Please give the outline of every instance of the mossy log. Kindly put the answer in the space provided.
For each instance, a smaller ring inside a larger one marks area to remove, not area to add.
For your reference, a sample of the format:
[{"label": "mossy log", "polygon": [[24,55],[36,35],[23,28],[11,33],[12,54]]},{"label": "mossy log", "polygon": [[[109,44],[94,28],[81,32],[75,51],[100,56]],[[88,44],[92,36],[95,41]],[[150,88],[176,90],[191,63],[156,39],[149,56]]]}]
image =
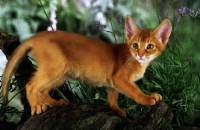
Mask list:
[{"label": "mossy log", "polygon": [[[162,129],[165,130],[172,120],[173,116],[172,112],[169,111],[168,106],[165,102],[161,101],[157,102],[156,105],[152,106],[150,110],[137,119],[133,120],[133,121],[127,118],[120,117],[107,106],[103,105],[93,104],[71,103],[65,106],[57,107],[52,108],[47,111],[43,113],[38,115],[30,116],[30,107],[27,101],[25,91],[22,94],[22,98],[25,109],[22,116],[22,119],[18,125],[18,130],[45,130],[43,129],[50,130],[84,130],[92,130],[96,129],[101,130],[158,130]],[[8,59],[16,47],[20,45],[20,43],[17,37],[8,34],[4,31],[0,30],[0,48]],[[17,82],[21,88],[24,87],[31,75],[35,70],[30,60],[26,57],[19,66],[17,72],[19,76],[16,76]],[[6,129],[6,126],[3,127]]]}]

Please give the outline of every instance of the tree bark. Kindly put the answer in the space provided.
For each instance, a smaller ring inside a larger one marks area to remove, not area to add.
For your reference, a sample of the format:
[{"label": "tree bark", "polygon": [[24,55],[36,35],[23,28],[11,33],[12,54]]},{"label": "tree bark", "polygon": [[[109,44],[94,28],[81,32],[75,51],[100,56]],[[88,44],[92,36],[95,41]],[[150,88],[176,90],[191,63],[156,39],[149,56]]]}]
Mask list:
[{"label": "tree bark", "polygon": [[[123,118],[119,116],[114,112],[107,106],[103,105],[93,104],[72,103],[68,105],[60,107],[56,107],[52,108],[45,112],[39,115],[30,116],[30,108],[29,104],[27,100],[25,90],[22,93],[22,99],[24,106],[24,111],[22,115],[22,118],[17,129],[20,130],[41,130],[45,129],[52,130],[56,129],[59,130],[90,130],[96,129],[101,130],[155,130],[166,129],[170,123],[174,115],[169,111],[167,104],[162,101],[157,102],[155,106],[154,106],[147,112],[137,119],[133,121],[127,118]],[[20,45],[20,43],[17,37],[8,34],[0,29],[0,48],[8,59],[16,47]],[[20,88],[23,88],[33,72],[35,71],[34,67],[28,57],[24,57],[26,58],[22,61],[17,70],[18,76],[15,77]],[[7,128],[4,126],[5,130]]]},{"label": "tree bark", "polygon": [[168,106],[163,101],[159,101],[149,111],[134,121],[129,120],[131,119],[124,118],[119,116],[108,107],[108,106],[96,104],[91,104],[73,103],[65,106],[52,108],[45,112],[39,115],[35,115],[30,117],[22,126],[18,127],[18,130],[36,130],[34,129],[41,130],[47,129],[50,130],[163,130],[161,129],[166,130],[173,117],[173,114],[168,110]]}]

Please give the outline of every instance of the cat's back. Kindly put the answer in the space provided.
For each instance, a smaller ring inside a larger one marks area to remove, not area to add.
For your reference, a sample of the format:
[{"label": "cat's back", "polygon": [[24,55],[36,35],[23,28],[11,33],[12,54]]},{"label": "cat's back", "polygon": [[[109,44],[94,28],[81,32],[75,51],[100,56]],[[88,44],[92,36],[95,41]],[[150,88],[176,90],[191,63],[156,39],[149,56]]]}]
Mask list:
[{"label": "cat's back", "polygon": [[27,43],[31,43],[33,47],[32,47],[31,51],[35,58],[39,59],[42,55],[55,55],[65,57],[64,59],[81,62],[77,64],[83,64],[83,59],[87,62],[92,62],[95,60],[97,64],[108,63],[112,62],[115,58],[114,57],[113,49],[112,45],[101,40],[96,38],[85,36],[75,33],[63,31],[45,31],[37,34],[26,41]]},{"label": "cat's back", "polygon": [[39,33],[27,40],[28,41],[32,42],[35,46],[45,47],[46,48],[56,46],[62,49],[73,50],[86,51],[95,51],[97,52],[103,50],[107,51],[106,50],[110,51],[111,47],[112,49],[111,45],[97,38],[90,37],[75,33],[71,32],[63,31],[57,30],[59,31],[44,31]]},{"label": "cat's back", "polygon": [[79,45],[84,44],[92,44],[90,43],[103,44],[103,45],[108,44],[103,41],[97,38],[86,36],[76,33],[64,31],[59,30],[57,31],[46,31],[40,32],[31,38],[29,39],[35,39],[33,40],[39,39],[43,41],[43,40],[46,41],[51,41],[51,42],[53,41],[65,44],[68,44],[70,42],[79,43]]}]

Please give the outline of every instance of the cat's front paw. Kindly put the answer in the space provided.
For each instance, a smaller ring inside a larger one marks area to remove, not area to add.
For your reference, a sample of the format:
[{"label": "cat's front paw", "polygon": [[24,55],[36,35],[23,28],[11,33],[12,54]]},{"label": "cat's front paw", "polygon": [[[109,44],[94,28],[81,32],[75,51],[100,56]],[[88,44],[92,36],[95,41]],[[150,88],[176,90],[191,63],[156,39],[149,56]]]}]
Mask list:
[{"label": "cat's front paw", "polygon": [[118,114],[123,117],[126,117],[126,111],[123,109],[119,110],[121,111],[117,111]]},{"label": "cat's front paw", "polygon": [[156,93],[155,93],[151,95],[150,96],[150,100],[149,105],[155,105],[157,101],[162,100],[162,96],[160,94]]},{"label": "cat's front paw", "polygon": [[126,111],[125,110],[120,108],[117,106],[118,107],[110,106],[112,110],[118,114],[119,116],[126,117]]}]

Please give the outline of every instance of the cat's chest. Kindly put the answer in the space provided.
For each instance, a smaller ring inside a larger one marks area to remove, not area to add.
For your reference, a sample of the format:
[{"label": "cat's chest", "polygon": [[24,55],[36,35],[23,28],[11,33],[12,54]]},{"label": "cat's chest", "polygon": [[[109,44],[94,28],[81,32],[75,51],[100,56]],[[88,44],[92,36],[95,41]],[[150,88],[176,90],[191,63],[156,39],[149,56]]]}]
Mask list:
[{"label": "cat's chest", "polygon": [[138,80],[139,80],[144,77],[144,74],[146,70],[147,66],[148,65],[143,65],[137,72],[136,70],[134,74],[133,75],[133,80],[134,82]]},{"label": "cat's chest", "polygon": [[138,73],[133,76],[133,80],[134,82],[138,80],[139,80],[144,77],[144,72],[146,71],[139,73]]}]

